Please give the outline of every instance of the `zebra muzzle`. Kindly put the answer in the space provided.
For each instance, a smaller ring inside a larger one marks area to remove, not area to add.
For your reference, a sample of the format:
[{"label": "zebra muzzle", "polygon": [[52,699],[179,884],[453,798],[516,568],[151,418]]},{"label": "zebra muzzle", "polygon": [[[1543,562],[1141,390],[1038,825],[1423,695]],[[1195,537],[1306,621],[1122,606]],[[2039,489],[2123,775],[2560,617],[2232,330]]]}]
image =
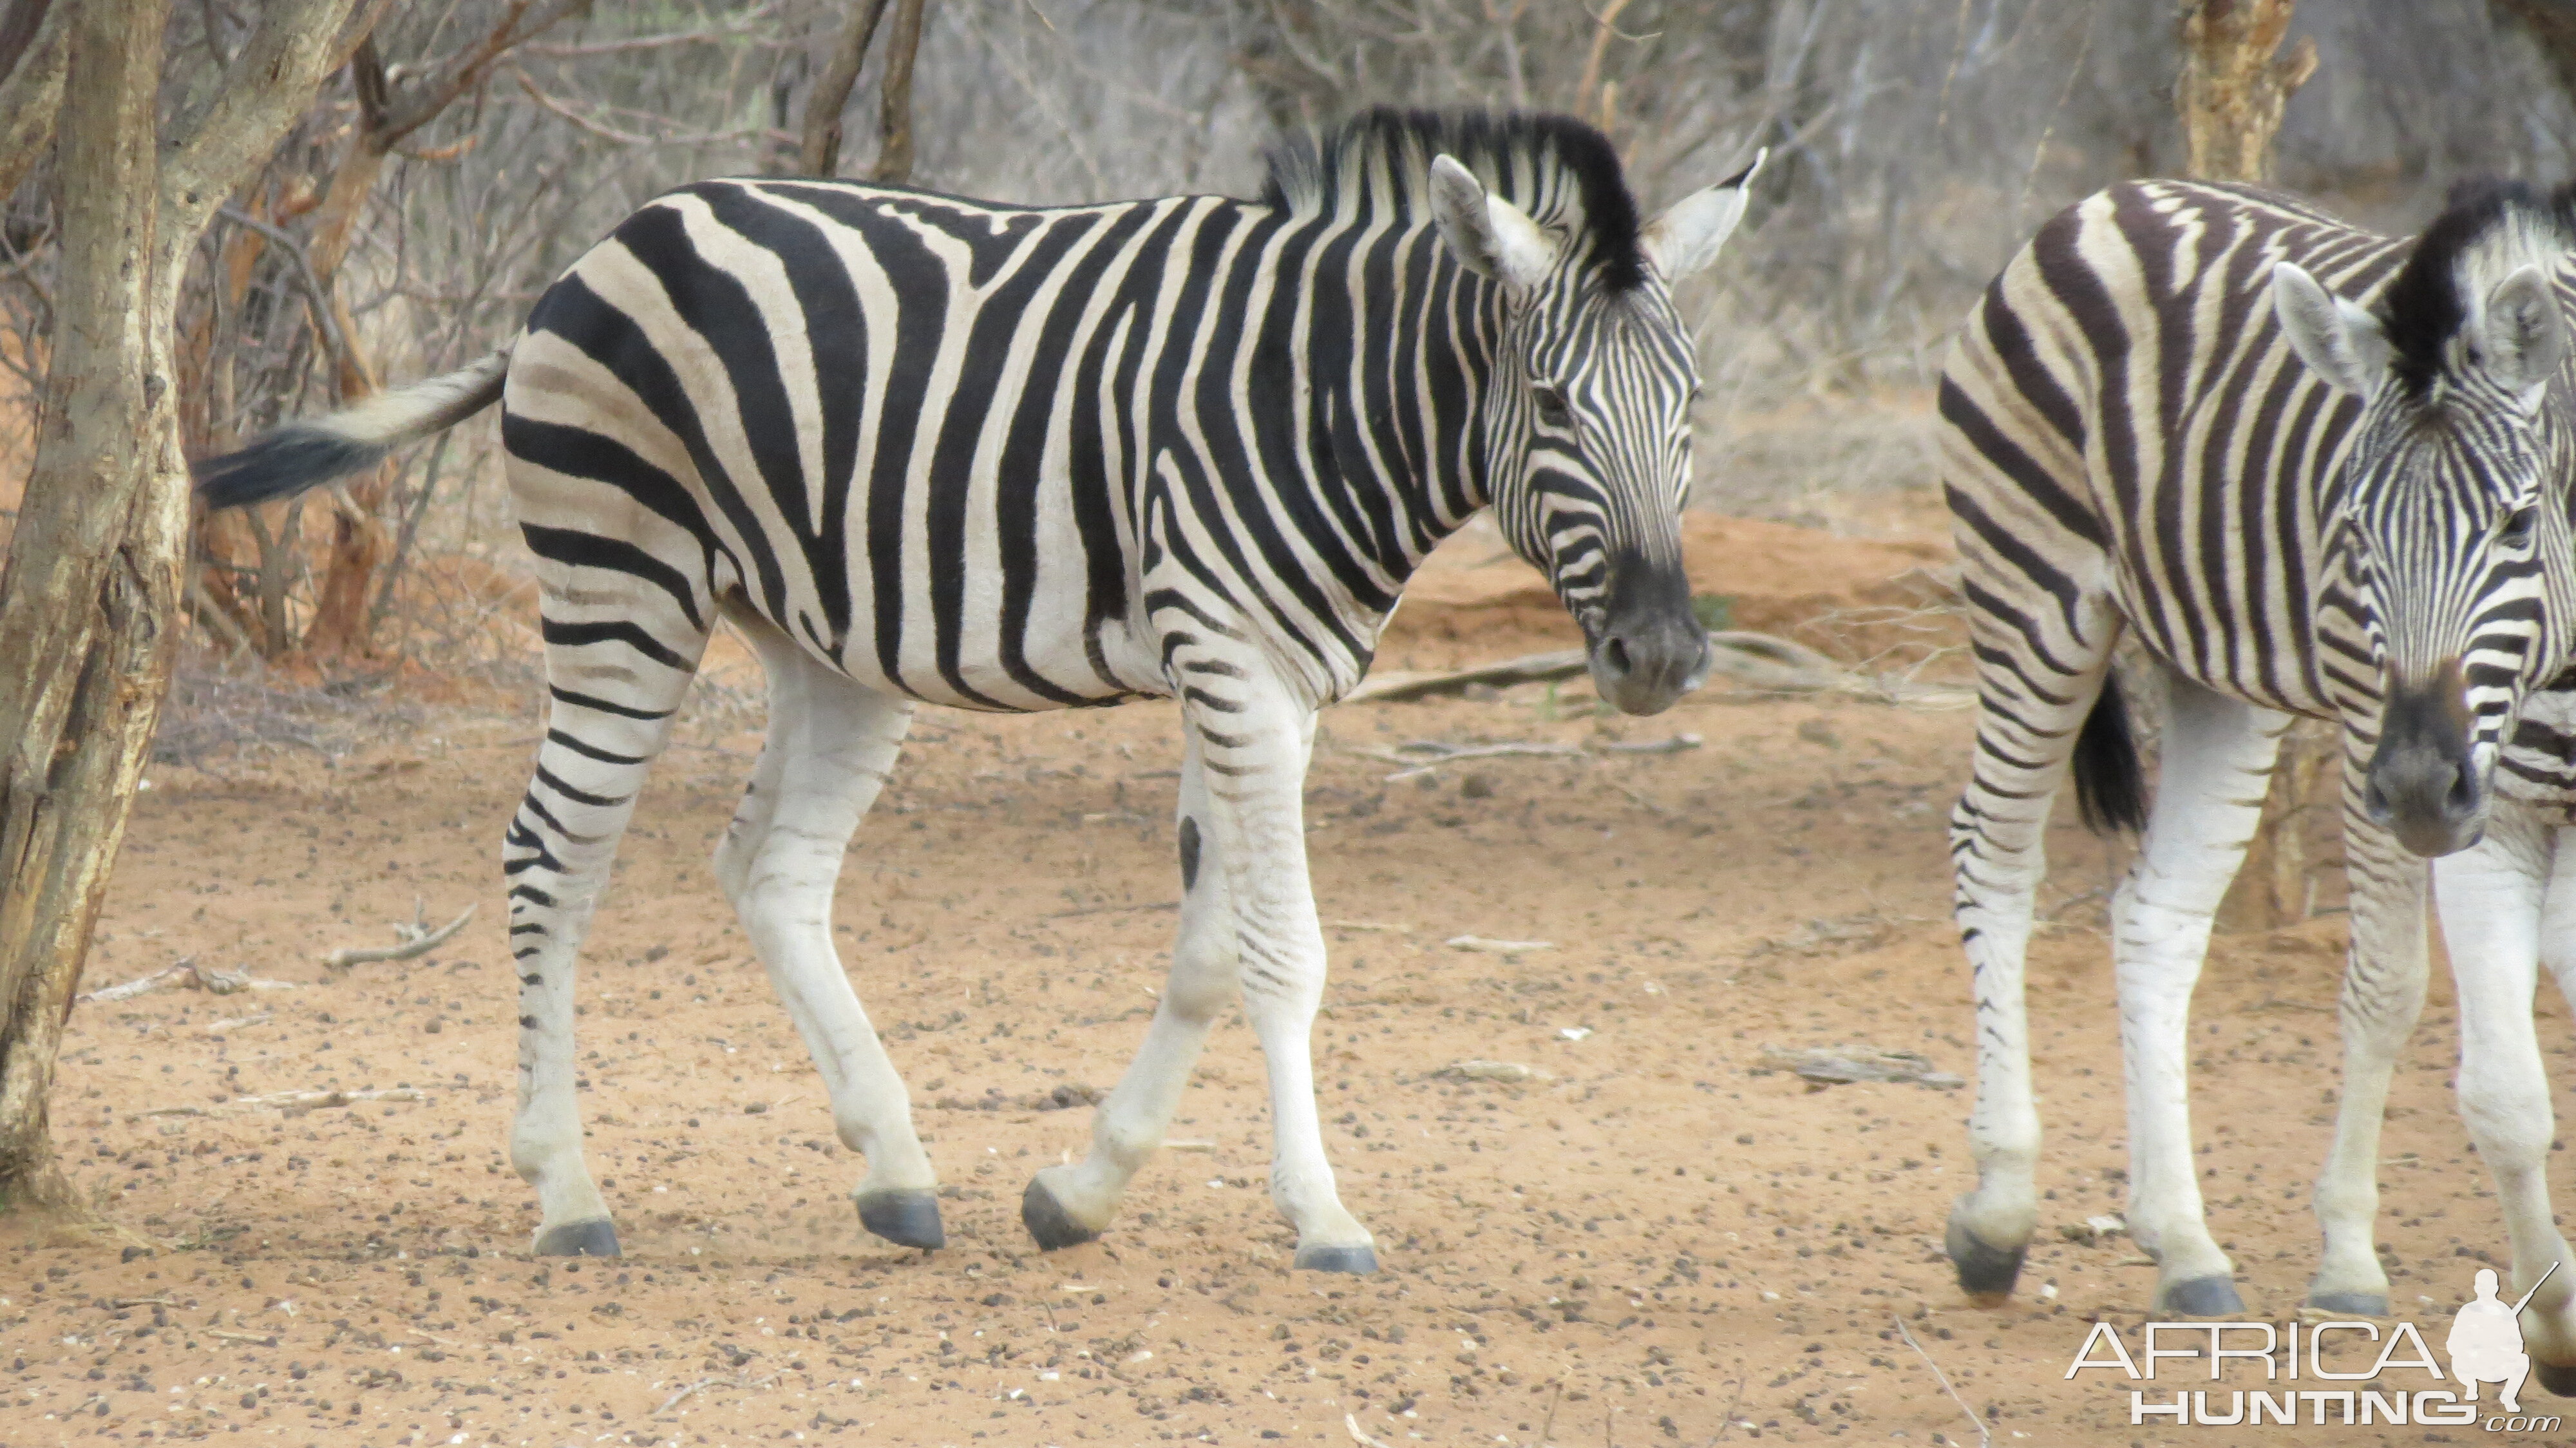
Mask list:
[{"label": "zebra muzzle", "polygon": [[2393,683],[2382,709],[2380,738],[2364,776],[2363,807],[2370,820],[2389,828],[2408,852],[2430,859],[2472,846],[2482,835],[2489,794],[2476,764],[2459,664],[2453,660],[2424,683]]},{"label": "zebra muzzle", "polygon": [[1600,630],[1589,641],[1588,666],[1600,696],[1625,713],[1644,716],[1660,712],[1705,680],[1712,658],[1709,636],[1691,609],[1688,580],[1678,567],[1657,567],[1639,562],[1615,569],[1609,607]]}]

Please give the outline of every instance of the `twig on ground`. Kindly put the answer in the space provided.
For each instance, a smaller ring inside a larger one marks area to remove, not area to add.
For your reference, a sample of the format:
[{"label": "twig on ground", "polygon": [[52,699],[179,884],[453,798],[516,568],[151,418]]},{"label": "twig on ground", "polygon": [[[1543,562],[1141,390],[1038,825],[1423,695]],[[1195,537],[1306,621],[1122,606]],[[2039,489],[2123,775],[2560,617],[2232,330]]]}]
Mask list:
[{"label": "twig on ground", "polygon": [[1586,758],[1586,753],[1579,745],[1539,742],[1507,742],[1477,745],[1451,745],[1435,741],[1415,741],[1391,750],[1360,748],[1353,751],[1366,757],[1405,767],[1385,777],[1390,782],[1411,778],[1448,764],[1474,759],[1513,757],[1552,758]]},{"label": "twig on ground", "polygon": [[416,905],[415,921],[394,926],[399,942],[391,947],[345,948],[332,951],[324,957],[325,966],[342,969],[358,964],[404,960],[422,955],[454,936],[471,920],[478,907],[471,905],[453,921],[436,931],[427,931],[419,919]]},{"label": "twig on ground", "polygon": [[273,1348],[278,1345],[278,1338],[273,1334],[262,1334],[244,1333],[213,1329],[206,1329],[207,1334],[218,1339],[250,1343],[265,1347]]},{"label": "twig on ground", "polygon": [[1932,1061],[1921,1053],[1904,1049],[1889,1050],[1863,1046],[1788,1048],[1766,1045],[1763,1049],[1764,1070],[1789,1070],[1818,1091],[1829,1086],[1861,1082],[1916,1083],[1940,1089],[1959,1089],[1965,1085],[1962,1077],[1936,1069]]},{"label": "twig on ground", "polygon": [[1483,684],[1499,688],[1526,682],[1546,682],[1583,673],[1587,666],[1585,650],[1575,649],[1545,652],[1458,670],[1426,672],[1395,672],[1365,681],[1345,696],[1343,702],[1410,700],[1460,692],[1472,685]]},{"label": "twig on ground", "polygon": [[1990,1429],[1952,1387],[1939,1365],[1912,1335],[1899,1315],[1891,1314],[1891,1320],[1906,1344],[1921,1356],[1943,1392],[1958,1406],[1974,1427],[1984,1448],[1990,1448],[1992,1441]]},{"label": "twig on ground", "polygon": [[188,956],[160,970],[124,983],[80,995],[76,999],[82,1002],[109,1002],[133,998],[174,984],[222,995],[248,990],[277,990],[297,988],[297,983],[253,978],[246,970],[229,972],[213,967],[199,966]]},{"label": "twig on ground", "polygon": [[415,1088],[399,1087],[386,1089],[339,1090],[291,1090],[235,1098],[229,1105],[255,1109],[279,1109],[298,1112],[325,1108],[342,1107],[361,1102],[421,1102],[428,1098]]},{"label": "twig on ground", "polygon": [[1363,1448],[1389,1448],[1389,1445],[1365,1432],[1357,1422],[1355,1414],[1345,1413],[1345,1426],[1352,1439]]},{"label": "twig on ground", "polygon": [[1512,955],[1555,948],[1553,942],[1537,940],[1513,940],[1495,939],[1471,935],[1460,935],[1443,942],[1450,948],[1467,952]]},{"label": "twig on ground", "polygon": [[1663,740],[1633,743],[1623,742],[1606,743],[1600,746],[1600,752],[1612,754],[1649,755],[1684,752],[1701,747],[1705,743],[1703,735],[1685,731]]},{"label": "twig on ground", "polygon": [[1740,1375],[1735,1383],[1733,1396],[1725,1412],[1719,1432],[1710,1439],[1708,1448],[1713,1448],[1729,1436],[1736,1422],[1736,1414],[1740,1407],[1746,1378]]},{"label": "twig on ground", "polygon": [[1539,1440],[1539,1448],[1548,1448],[1552,1441],[1552,1429],[1558,1406],[1562,1399],[1564,1387],[1561,1377],[1555,1384],[1549,1407],[1544,1418]]},{"label": "twig on ground", "polygon": [[668,1412],[679,1403],[701,1390],[723,1380],[717,1376],[709,1376],[686,1384],[664,1401],[650,1416],[658,1416]]},{"label": "twig on ground", "polygon": [[1179,901],[1169,901],[1130,905],[1108,905],[1084,907],[1056,912],[1045,918],[1054,919],[1073,918],[1101,914],[1177,910]]},{"label": "twig on ground", "polygon": [[[1872,701],[1929,708],[1965,707],[1974,697],[1965,690],[1919,683],[1908,673],[1872,674],[1857,670],[1804,645],[1763,633],[1734,630],[1711,633],[1711,671],[1757,690],[1790,693],[1840,692]],[[1526,682],[1547,682],[1580,675],[1589,667],[1583,650],[1559,650],[1456,670],[1393,673],[1365,681],[1345,697],[1343,702],[1412,700],[1462,692],[1475,684],[1498,688]]]}]

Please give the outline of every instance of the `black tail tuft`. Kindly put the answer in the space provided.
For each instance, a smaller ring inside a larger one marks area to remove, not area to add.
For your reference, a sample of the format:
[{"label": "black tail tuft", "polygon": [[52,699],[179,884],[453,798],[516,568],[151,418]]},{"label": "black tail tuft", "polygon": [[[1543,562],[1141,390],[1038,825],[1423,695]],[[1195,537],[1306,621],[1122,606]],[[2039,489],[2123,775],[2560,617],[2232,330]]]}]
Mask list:
[{"label": "black tail tuft", "polygon": [[2078,734],[2072,766],[2079,815],[2087,827],[2098,834],[2141,832],[2147,821],[2148,791],[2124,695],[2115,671],[2106,673],[2101,691]]},{"label": "black tail tuft", "polygon": [[312,425],[290,424],[262,436],[234,452],[198,462],[192,469],[195,487],[212,509],[249,505],[289,497],[375,464],[392,449],[384,445],[357,440]]}]

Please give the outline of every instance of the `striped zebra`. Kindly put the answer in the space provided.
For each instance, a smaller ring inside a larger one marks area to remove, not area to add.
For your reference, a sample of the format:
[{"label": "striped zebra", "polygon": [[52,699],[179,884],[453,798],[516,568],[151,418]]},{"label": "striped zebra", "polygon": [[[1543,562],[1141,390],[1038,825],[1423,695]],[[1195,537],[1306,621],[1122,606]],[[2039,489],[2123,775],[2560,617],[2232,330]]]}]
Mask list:
[{"label": "striped zebra", "polygon": [[1668,707],[1709,665],[1678,548],[1698,365],[1669,285],[1708,264],[1742,215],[1751,168],[1642,222],[1609,142],[1570,119],[1377,111],[1275,153],[1259,200],[1196,196],[1059,208],[1006,207],[905,188],[810,180],[723,180],[680,188],[638,210],[543,293],[513,344],[462,370],[272,434],[199,470],[210,505],[249,503],[319,485],[499,401],[510,485],[541,588],[550,723],[503,852],[522,995],[520,1090],[510,1156],[542,1205],[539,1254],[617,1254],[609,1211],[583,1162],[574,1087],[574,958],[637,793],[719,618],[750,637],[770,679],[768,738],[715,861],[718,876],[824,1078],[839,1139],[867,1159],[854,1199],[865,1230],[907,1247],[944,1245],[933,1174],[897,1077],[834,953],[831,900],[848,841],[888,775],[916,702],[1015,712],[1174,697],[1186,726],[1176,834],[1184,897],[1170,980],[1133,1064],[1098,1111],[1086,1160],[1041,1171],[1024,1193],[1023,1222],[1046,1249],[1096,1238],[1162,1135],[1215,1016],[1238,992],[1268,1063],[1276,1145],[1270,1187],[1306,1269],[1373,1271],[1373,1238],[1340,1201],[1318,1123],[1308,1043],[1327,964],[1305,854],[1300,797],[1318,710],[1357,684],[1406,578],[1436,542],[1490,503],[1512,548],[1546,573],[1585,635],[1600,694],[1632,714]]},{"label": "striped zebra", "polygon": [[[2154,181],[2112,186],[2049,221],[1993,282],[1967,320],[1939,390],[1944,463],[1981,686],[1972,777],[1951,821],[1957,922],[1975,971],[1980,1085],[1970,1131],[1980,1179],[1951,1214],[1947,1245],[1963,1290],[1983,1302],[2009,1295],[2035,1224],[2038,1121],[2031,1090],[2023,969],[2051,799],[2069,766],[2089,821],[2145,830],[2138,859],[2110,906],[2132,1154],[2128,1229],[2159,1264],[2155,1311],[2196,1316],[2238,1312],[2232,1265],[2207,1230],[2186,1106],[2188,1005],[2217,907],[2255,829],[2280,735],[2295,714],[2341,721],[2352,946],[2340,1007],[2345,1077],[2335,1139],[2314,1197],[2326,1244],[2307,1301],[2327,1311],[2385,1314],[2389,1282],[2373,1248],[2378,1130],[2394,1064],[2425,998],[2427,874],[2436,875],[2462,1000],[2461,1109],[2504,1194],[2522,1284],[2567,1254],[2538,1193],[2551,1116],[2530,1014],[2542,895],[2576,791],[2576,696],[2559,677],[2576,642],[2576,430],[2561,271],[2576,235],[2569,199],[2497,182],[2463,187],[2418,239],[2378,237],[2288,198],[2247,188]],[[2150,814],[2112,653],[2133,632],[2167,695],[2160,784]],[[2576,1364],[2576,1320],[2563,1272],[2527,1316],[2535,1359]],[[2576,965],[2576,891],[2550,896],[2553,971]]]}]

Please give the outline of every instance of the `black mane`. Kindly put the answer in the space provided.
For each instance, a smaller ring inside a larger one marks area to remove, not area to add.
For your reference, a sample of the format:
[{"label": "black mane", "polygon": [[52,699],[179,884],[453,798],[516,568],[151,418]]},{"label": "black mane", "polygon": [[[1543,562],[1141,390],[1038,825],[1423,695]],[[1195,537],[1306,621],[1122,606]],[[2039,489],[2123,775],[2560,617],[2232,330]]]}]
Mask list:
[{"label": "black mane", "polygon": [[1447,153],[1541,224],[1562,228],[1575,238],[1604,290],[1616,293],[1639,287],[1646,277],[1639,212],[1616,151],[1599,130],[1567,116],[1517,112],[1433,111],[1378,107],[1358,113],[1327,135],[1295,137],[1272,149],[1262,203],[1303,213],[1331,212],[1354,187],[1365,201],[1384,199],[1408,207],[1421,196],[1431,159]]},{"label": "black mane", "polygon": [[2576,181],[2545,195],[2524,181],[2478,178],[2457,183],[2448,194],[2444,210],[2426,228],[2402,266],[2381,293],[2378,309],[2399,380],[2411,390],[2421,392],[2442,367],[2442,349],[2467,321],[2472,299],[2462,294],[2463,262],[2476,248],[2516,221],[2544,233],[2555,233],[2560,248],[2576,247]]}]

